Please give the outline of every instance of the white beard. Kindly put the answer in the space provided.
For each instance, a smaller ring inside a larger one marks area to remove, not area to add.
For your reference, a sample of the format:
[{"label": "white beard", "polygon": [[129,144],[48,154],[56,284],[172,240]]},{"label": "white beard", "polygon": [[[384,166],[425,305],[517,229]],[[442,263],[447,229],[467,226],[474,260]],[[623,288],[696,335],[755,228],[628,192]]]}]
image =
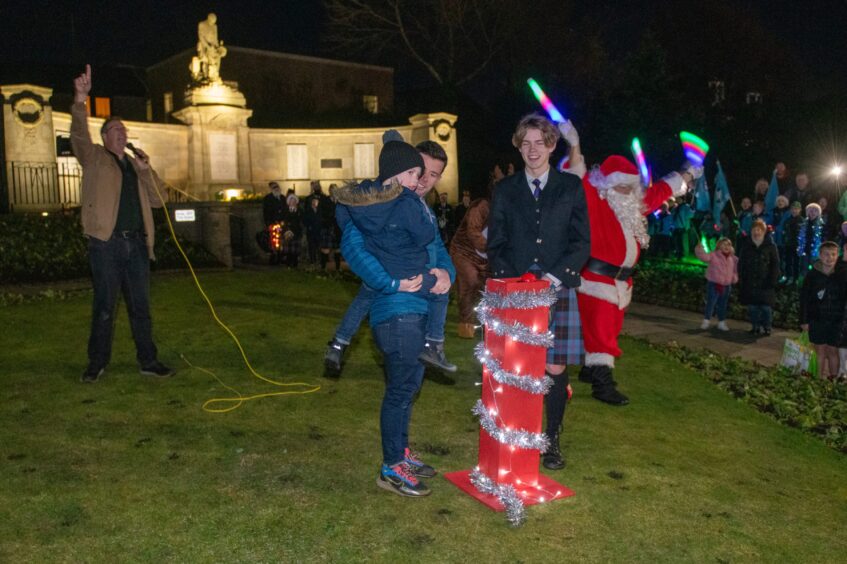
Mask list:
[{"label": "white beard", "polygon": [[618,219],[624,231],[632,235],[638,242],[643,250],[648,248],[650,239],[647,230],[647,221],[643,214],[644,206],[641,190],[635,189],[627,195],[621,194],[613,189],[605,190],[604,196],[606,200]]}]

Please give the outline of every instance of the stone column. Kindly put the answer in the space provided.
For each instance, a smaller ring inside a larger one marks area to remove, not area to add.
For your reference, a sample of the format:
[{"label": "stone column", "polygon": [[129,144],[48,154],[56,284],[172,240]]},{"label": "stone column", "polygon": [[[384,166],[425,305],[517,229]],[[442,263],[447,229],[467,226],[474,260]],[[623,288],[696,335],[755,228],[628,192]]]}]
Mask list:
[{"label": "stone column", "polygon": [[[0,86],[3,99],[3,120],[5,164],[6,180],[9,188],[8,201],[0,202],[5,207],[21,211],[53,209],[61,206],[56,173],[56,142],[53,126],[52,108],[49,102],[53,89],[27,84]],[[18,170],[13,170],[13,162],[15,166]]]},{"label": "stone column", "polygon": [[251,180],[249,139],[247,121],[253,110],[225,105],[192,105],[174,113],[175,117],[189,126],[189,173],[190,183],[187,191],[201,199],[214,200],[215,194],[221,190],[232,188],[242,188],[246,190],[252,190]]}]

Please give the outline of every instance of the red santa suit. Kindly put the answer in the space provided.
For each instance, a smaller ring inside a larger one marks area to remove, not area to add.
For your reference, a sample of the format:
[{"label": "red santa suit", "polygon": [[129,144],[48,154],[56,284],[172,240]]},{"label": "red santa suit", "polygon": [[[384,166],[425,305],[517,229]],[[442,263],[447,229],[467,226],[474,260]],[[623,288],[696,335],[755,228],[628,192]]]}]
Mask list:
[{"label": "red santa suit", "polygon": [[[598,169],[593,170],[582,178],[586,198],[590,227],[590,259],[581,272],[581,283],[578,289],[578,301],[586,355],[585,366],[614,366],[614,358],[621,356],[618,337],[623,325],[625,309],[631,301],[632,291],[631,269],[635,267],[642,249],[649,242],[644,217],[657,209],[672,196],[684,194],[686,186],[680,174],[672,173],[643,191],[637,167],[624,157],[614,155],[607,158]],[[609,190],[618,185],[632,186],[635,194],[641,194],[642,208],[632,207],[633,217],[621,218],[609,202]]]}]

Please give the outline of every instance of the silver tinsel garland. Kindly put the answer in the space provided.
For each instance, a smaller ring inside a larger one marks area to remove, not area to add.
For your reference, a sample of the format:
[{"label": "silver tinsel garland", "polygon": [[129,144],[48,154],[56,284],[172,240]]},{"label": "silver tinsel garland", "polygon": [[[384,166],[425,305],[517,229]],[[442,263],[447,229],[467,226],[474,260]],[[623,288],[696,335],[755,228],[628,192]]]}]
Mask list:
[{"label": "silver tinsel garland", "polygon": [[544,333],[533,331],[530,327],[518,322],[513,322],[509,323],[504,321],[492,314],[488,308],[479,307],[477,311],[477,315],[480,321],[485,325],[486,329],[500,336],[507,336],[515,341],[530,345],[546,348],[550,348],[553,344],[554,336],[549,330]]},{"label": "silver tinsel garland", "polygon": [[533,394],[546,394],[553,383],[552,379],[545,374],[542,378],[536,378],[526,375],[521,375],[504,370],[498,361],[490,355],[485,347],[484,343],[480,342],[475,346],[475,354],[477,358],[488,370],[490,375],[499,383],[511,386]]},{"label": "silver tinsel garland", "polygon": [[478,400],[471,412],[479,417],[481,427],[493,438],[502,444],[505,444],[524,449],[534,449],[543,452],[549,447],[549,438],[543,433],[533,433],[519,429],[502,429],[498,427],[493,417],[483,403],[482,400]]},{"label": "silver tinsel garland", "polygon": [[480,302],[480,307],[491,309],[533,309],[539,307],[551,307],[557,300],[556,291],[551,288],[539,291],[523,291],[504,294],[493,292],[483,292],[483,296]]},{"label": "silver tinsel garland", "polygon": [[469,475],[469,479],[476,489],[482,493],[496,496],[500,502],[505,508],[506,512],[506,516],[511,525],[516,527],[521,525],[525,519],[525,511],[524,504],[514,487],[509,484],[498,484],[478,469],[474,469]]}]

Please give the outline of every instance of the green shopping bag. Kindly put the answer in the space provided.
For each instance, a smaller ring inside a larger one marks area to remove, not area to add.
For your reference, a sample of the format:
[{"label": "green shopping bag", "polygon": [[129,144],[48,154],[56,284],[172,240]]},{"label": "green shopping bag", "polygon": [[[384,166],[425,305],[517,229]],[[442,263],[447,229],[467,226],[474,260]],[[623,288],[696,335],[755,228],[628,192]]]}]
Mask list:
[{"label": "green shopping bag", "polygon": [[814,345],[810,343],[809,339],[808,330],[801,333],[799,340],[801,344],[806,347],[809,352],[809,359],[807,371],[811,376],[817,376],[818,372],[817,361]]},{"label": "green shopping bag", "polygon": [[805,372],[813,375],[817,375],[817,361],[814,347],[809,341],[808,333],[803,331],[797,339],[786,339],[785,342],[781,361],[781,365],[787,368],[797,375]]}]

